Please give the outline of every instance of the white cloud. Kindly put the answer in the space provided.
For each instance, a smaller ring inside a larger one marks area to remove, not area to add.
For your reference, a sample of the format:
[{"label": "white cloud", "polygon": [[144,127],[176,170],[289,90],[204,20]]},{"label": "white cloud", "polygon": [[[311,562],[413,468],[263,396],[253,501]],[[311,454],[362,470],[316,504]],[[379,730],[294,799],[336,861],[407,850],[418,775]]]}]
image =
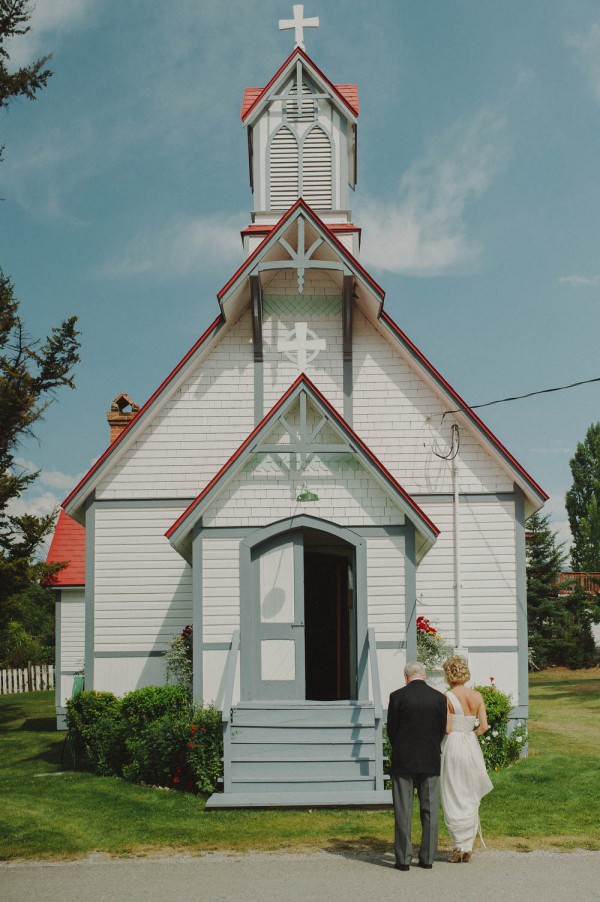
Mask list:
[{"label": "white cloud", "polygon": [[570,285],[574,287],[600,287],[600,274],[592,277],[588,277],[577,275],[563,276],[559,279],[560,283]]},{"label": "white cloud", "polygon": [[398,197],[391,201],[370,200],[360,205],[356,218],[363,225],[365,236],[361,256],[366,264],[384,270],[427,276],[444,274],[476,263],[481,251],[480,246],[468,233],[465,215],[468,204],[484,193],[503,164],[506,156],[505,118],[496,112],[485,109],[469,120],[461,120],[438,138],[423,157],[412,165],[401,180]]},{"label": "white cloud", "polygon": [[[34,483],[18,498],[13,499],[9,502],[8,509],[9,513],[14,516],[20,516],[26,513],[37,516],[43,516],[50,513],[59,507],[65,496],[80,480],[84,474],[70,474],[59,471],[41,470]],[[38,468],[33,461],[22,458],[15,458],[16,469],[29,473],[35,472]]]},{"label": "white cloud", "polygon": [[165,277],[175,274],[185,274],[216,264],[234,265],[242,260],[242,250],[239,231],[244,221],[243,214],[232,216],[216,214],[208,216],[187,217],[174,221],[169,225],[146,230],[133,239],[127,248],[113,259],[100,266],[96,271],[96,275],[117,277],[138,275],[144,273],[155,273]]},{"label": "white cloud", "polygon": [[30,29],[27,34],[15,37],[5,44],[13,69],[28,65],[35,59],[52,51],[58,38],[89,21],[90,12],[96,0],[35,0],[31,7],[31,14],[29,22]]},{"label": "white cloud", "polygon": [[597,99],[600,100],[600,23],[596,22],[584,33],[566,36],[566,44],[575,48],[577,61],[589,80]]}]

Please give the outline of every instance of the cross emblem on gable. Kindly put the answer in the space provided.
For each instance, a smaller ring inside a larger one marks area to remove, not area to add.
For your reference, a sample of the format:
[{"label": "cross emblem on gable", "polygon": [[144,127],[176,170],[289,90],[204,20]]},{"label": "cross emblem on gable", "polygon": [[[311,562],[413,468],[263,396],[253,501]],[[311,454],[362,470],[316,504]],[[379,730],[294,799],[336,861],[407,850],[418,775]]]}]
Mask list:
[{"label": "cross emblem on gable", "polygon": [[308,328],[308,324],[304,322],[298,322],[286,336],[278,341],[277,350],[283,353],[291,362],[296,364],[301,371],[305,370],[306,365],[316,358],[317,354],[326,348],[326,339],[319,339],[315,333]]},{"label": "cross emblem on gable", "polygon": [[304,6],[301,4],[293,5],[293,12],[294,18],[290,20],[279,20],[279,30],[285,30],[294,28],[295,36],[295,45],[305,51],[303,32],[304,28],[314,28],[319,27],[319,17],[313,17],[304,19]]}]

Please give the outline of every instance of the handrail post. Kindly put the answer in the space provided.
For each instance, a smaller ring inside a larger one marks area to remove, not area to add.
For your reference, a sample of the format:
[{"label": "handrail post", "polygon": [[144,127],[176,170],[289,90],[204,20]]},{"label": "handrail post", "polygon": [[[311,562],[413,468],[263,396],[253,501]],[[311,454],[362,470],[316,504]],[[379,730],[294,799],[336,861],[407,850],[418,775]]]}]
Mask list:
[{"label": "handrail post", "polygon": [[231,772],[231,711],[240,639],[240,630],[238,629],[233,632],[231,644],[227,660],[225,678],[225,686],[222,715],[223,733],[223,744],[224,792],[231,792],[232,787]]},{"label": "handrail post", "polygon": [[376,791],[383,791],[384,787],[383,772],[383,746],[382,723],[382,707],[376,644],[376,637],[374,627],[368,627],[367,634],[372,688],[374,708],[375,730],[375,763],[376,767],[375,784]]}]

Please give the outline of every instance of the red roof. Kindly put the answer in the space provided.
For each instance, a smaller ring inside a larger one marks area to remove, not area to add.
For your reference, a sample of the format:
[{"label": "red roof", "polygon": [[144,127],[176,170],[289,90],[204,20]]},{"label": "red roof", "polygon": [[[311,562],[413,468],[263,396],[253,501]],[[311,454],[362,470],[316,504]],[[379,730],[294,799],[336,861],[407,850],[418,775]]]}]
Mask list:
[{"label": "red roof", "polygon": [[296,48],[264,88],[245,88],[244,93],[241,114],[241,118],[243,122],[261,99],[269,90],[280,75],[287,67],[294,57],[300,56],[323,82],[332,90],[356,118],[359,114],[358,85],[335,85],[326,77],[305,52],[298,48]]},{"label": "red roof", "polygon": [[47,563],[68,562],[68,566],[60,570],[50,581],[51,587],[58,587],[81,586],[85,585],[85,528],[70,517],[61,508],[47,557]]}]

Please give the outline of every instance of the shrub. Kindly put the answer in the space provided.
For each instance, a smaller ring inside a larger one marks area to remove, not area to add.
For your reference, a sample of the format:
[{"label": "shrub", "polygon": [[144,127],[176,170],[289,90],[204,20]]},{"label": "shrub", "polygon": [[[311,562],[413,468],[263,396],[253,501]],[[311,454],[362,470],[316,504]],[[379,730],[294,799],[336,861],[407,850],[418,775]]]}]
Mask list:
[{"label": "shrub", "polygon": [[97,741],[96,732],[100,719],[116,721],[119,717],[120,709],[120,703],[114,694],[107,692],[99,692],[91,690],[79,693],[67,701],[66,719],[69,742],[74,759],[82,757],[93,767],[93,760],[90,760],[90,741],[93,745]]},{"label": "shrub", "polygon": [[490,677],[490,686],[476,686],[475,689],[481,693],[485,705],[488,722],[490,728],[479,740],[487,769],[497,771],[508,766],[519,758],[526,742],[527,733],[526,724],[522,721],[518,721],[514,729],[509,731],[508,717],[512,707],[510,695],[504,694],[496,688],[493,677]]},{"label": "shrub", "polygon": [[67,708],[67,722],[73,750],[86,765],[97,774],[122,776],[130,781],[194,791],[209,792],[214,790],[222,773],[222,728],[220,711],[212,707],[192,709],[186,689],[181,686],[148,686],[130,693],[121,700],[106,692],[82,692],[69,701]]},{"label": "shrub", "polygon": [[189,695],[183,687],[175,685],[165,685],[163,686],[150,686],[135,690],[125,695],[121,702],[121,714],[133,731],[142,729],[148,722],[158,719],[166,714],[182,714],[189,710]]}]

